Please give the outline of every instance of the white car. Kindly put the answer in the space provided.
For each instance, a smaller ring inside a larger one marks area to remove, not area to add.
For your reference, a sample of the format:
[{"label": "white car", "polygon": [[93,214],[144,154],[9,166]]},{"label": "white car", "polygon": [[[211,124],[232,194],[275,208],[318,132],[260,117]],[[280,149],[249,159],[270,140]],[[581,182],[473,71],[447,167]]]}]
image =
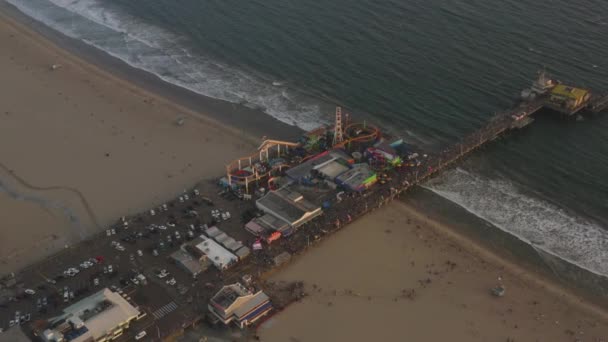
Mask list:
[{"label": "white car", "polygon": [[87,269],[93,266],[94,264],[91,262],[87,260],[80,264],[80,267],[84,269]]},{"label": "white car", "polygon": [[189,200],[189,196],[186,194],[183,195],[184,199],[185,200]]},{"label": "white car", "polygon": [[194,189],[193,192],[195,196],[199,196],[200,194],[199,190],[198,189]]},{"label": "white car", "polygon": [[99,279],[98,278],[94,278],[94,286],[99,286]]},{"label": "white car", "polygon": [[107,267],[108,273],[112,273],[113,272],[113,268],[112,265],[108,265],[108,269]]},{"label": "white car", "polygon": [[146,280],[147,281],[146,277],[142,274],[138,274],[137,277],[137,279],[143,284],[141,285],[145,285],[147,284]]},{"label": "white car", "polygon": [[111,230],[112,235],[115,235],[116,233],[115,229],[113,227]]},{"label": "white car", "polygon": [[160,230],[165,230],[168,228],[164,225],[159,225],[157,228]]},{"label": "white car", "polygon": [[29,295],[34,295],[36,292],[34,290],[30,289],[25,289],[24,292]]},{"label": "white car", "polygon": [[174,278],[172,278],[168,280],[167,279],[166,284],[173,286],[176,284],[176,280]]},{"label": "white car", "polygon": [[140,258],[141,257],[143,256],[143,252],[141,250],[137,250],[137,254]]},{"label": "white car", "polygon": [[118,245],[117,247],[116,245],[116,249],[119,251],[125,251],[125,249],[122,245]]},{"label": "white car", "polygon": [[66,275],[72,277],[73,277],[80,272],[78,269],[74,268],[69,268],[68,270],[64,271],[64,275]]},{"label": "white car", "polygon": [[112,234],[110,229],[108,229],[107,231],[106,229],[106,234],[107,236],[111,236]]},{"label": "white car", "polygon": [[146,331],[141,331],[135,336],[135,340],[139,340],[146,336],[147,335]]}]

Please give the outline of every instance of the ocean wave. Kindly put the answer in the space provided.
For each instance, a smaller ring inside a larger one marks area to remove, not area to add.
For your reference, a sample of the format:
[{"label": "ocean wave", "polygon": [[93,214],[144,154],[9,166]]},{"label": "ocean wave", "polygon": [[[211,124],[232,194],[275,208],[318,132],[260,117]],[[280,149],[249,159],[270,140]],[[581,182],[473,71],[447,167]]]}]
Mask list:
[{"label": "ocean wave", "polygon": [[273,85],[272,79],[268,80],[196,53],[192,53],[187,39],[156,26],[149,24],[102,1],[96,0],[5,0],[25,14],[70,37],[81,40],[125,62],[133,67],[147,71],[168,82],[206,96],[258,109],[285,123],[307,130],[318,127],[320,123],[324,123],[326,115],[322,114],[320,102],[295,90]]},{"label": "ocean wave", "polygon": [[608,276],[608,231],[596,224],[571,215],[555,205],[525,194],[512,183],[506,180],[488,179],[458,168],[446,173],[425,185],[427,189],[457,204],[473,214],[489,222],[500,229],[513,235],[536,248],[597,274]]}]

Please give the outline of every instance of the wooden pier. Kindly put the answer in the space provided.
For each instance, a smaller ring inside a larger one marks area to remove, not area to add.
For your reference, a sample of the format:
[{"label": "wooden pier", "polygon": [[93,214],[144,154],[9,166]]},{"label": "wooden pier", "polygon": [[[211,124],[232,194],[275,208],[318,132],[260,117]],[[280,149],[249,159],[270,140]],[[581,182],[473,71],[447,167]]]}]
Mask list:
[{"label": "wooden pier", "polygon": [[604,95],[599,95],[592,99],[589,104],[588,107],[589,110],[594,113],[598,113],[607,109],[608,109],[608,94],[602,94]]},{"label": "wooden pier", "polygon": [[548,95],[543,96],[527,101],[522,101],[517,107],[498,113],[490,119],[488,123],[466,136],[459,142],[449,147],[436,155],[430,156],[414,171],[403,176],[397,177],[400,184],[395,192],[400,192],[422,182],[448,167],[476,149],[497,138],[507,131],[523,128],[535,120],[530,116],[542,109],[547,109],[571,116],[582,111],[597,113],[608,109],[608,93],[601,96],[591,96],[588,100],[569,110],[558,110]]}]

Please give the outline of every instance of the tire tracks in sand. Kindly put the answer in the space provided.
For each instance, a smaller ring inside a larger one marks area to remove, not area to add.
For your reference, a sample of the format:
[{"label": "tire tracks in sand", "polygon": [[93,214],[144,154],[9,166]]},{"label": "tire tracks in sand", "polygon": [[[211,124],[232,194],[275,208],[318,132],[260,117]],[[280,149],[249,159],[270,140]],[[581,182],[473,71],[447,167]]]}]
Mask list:
[{"label": "tire tracks in sand", "polygon": [[[36,192],[59,191],[64,191],[75,195],[81,205],[91,221],[97,228],[101,229],[101,226],[94,211],[86,198],[81,191],[75,188],[68,186],[59,185],[51,186],[37,186],[30,183],[18,175],[11,169],[1,162],[0,163],[0,168],[7,174],[14,179],[19,186],[31,191]],[[41,206],[46,209],[42,204]]]}]

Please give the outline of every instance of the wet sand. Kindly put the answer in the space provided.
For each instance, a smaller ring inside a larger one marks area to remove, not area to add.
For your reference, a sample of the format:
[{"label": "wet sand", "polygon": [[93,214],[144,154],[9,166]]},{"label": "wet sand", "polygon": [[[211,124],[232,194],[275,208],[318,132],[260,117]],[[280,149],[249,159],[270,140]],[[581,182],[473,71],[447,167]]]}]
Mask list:
[{"label": "wet sand", "polygon": [[[120,216],[135,213],[161,203],[201,180],[215,178],[222,174],[224,163],[253,150],[257,140],[205,116],[174,104],[113,76],[69,54],[0,13],[0,72],[2,79],[0,86],[0,185],[2,247],[11,246],[0,250],[0,274],[28,264],[46,254],[48,245],[41,242],[50,237],[70,243],[103,229]],[[65,212],[51,215],[42,203],[51,203],[68,209],[74,217],[65,217]],[[35,197],[38,201],[29,201],[9,196],[6,191]],[[183,127],[176,124],[177,118],[185,118]],[[53,71],[52,64],[61,65]],[[45,245],[44,253],[38,246]]]},{"label": "wet sand", "polygon": [[[207,113],[180,107],[82,61],[0,14],[0,71],[3,76],[0,86],[0,178],[0,215],[0,274],[23,266],[97,231],[104,229],[115,219],[159,204],[200,180],[215,178],[222,173],[224,163],[235,157],[251,152],[257,139],[246,136],[236,128],[229,128],[210,118],[228,117],[237,122],[239,117],[230,111]],[[259,331],[263,341],[505,341],[509,338],[515,341],[594,341],[608,336],[607,321],[603,313],[516,267],[509,265],[468,241],[455,237],[448,228],[431,222],[397,202],[362,219],[325,241],[276,275],[276,279],[307,281],[310,296],[268,321]],[[504,298],[493,298],[488,290],[499,283],[505,284],[507,291]],[[174,124],[179,117],[185,118],[185,126]],[[270,127],[259,123],[258,128],[274,132]],[[52,64],[61,64],[55,71]]]},{"label": "wet sand", "polygon": [[[430,220],[402,203],[396,202],[365,217],[331,237],[273,276],[273,280],[304,280],[310,296],[268,320],[258,331],[262,341],[575,341],[599,341],[608,337],[608,327],[605,313],[520,268],[506,262],[436,222]],[[498,298],[491,295],[489,290],[501,283],[506,289],[504,297]]]}]

